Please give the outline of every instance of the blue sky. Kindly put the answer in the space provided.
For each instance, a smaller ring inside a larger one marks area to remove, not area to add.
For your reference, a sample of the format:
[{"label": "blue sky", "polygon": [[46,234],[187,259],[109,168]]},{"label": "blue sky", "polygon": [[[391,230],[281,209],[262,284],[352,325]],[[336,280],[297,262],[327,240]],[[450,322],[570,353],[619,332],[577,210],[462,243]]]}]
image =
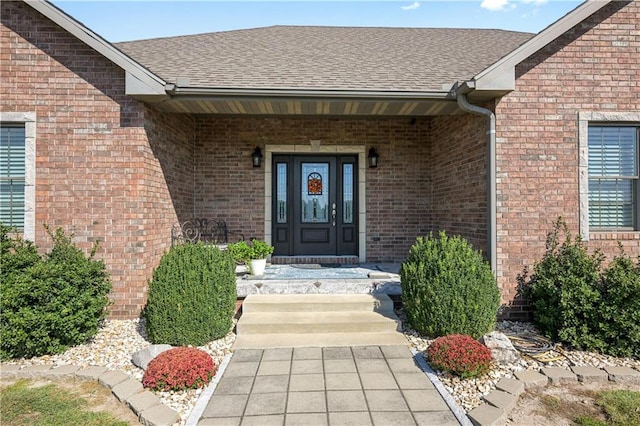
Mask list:
[{"label": "blue sky", "polygon": [[53,0],[54,4],[111,42],[278,25],[376,26],[397,27],[436,27],[495,28],[528,32],[538,32],[580,4],[581,0],[537,0],[397,1],[184,1],[97,1]]}]

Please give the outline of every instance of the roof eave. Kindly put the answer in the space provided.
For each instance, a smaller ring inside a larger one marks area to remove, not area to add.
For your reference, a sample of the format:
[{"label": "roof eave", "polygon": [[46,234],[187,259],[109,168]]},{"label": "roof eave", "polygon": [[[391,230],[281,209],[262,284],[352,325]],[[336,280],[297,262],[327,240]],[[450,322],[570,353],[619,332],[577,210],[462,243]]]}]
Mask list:
[{"label": "roof eave", "polygon": [[588,0],[543,30],[535,36],[489,67],[478,74],[472,79],[475,91],[482,91],[507,92],[515,90],[515,67],[523,61],[559,37],[573,27],[583,21],[613,0]]},{"label": "roof eave", "polygon": [[25,0],[26,4],[33,8],[115,64],[122,68],[126,73],[126,94],[135,94],[133,93],[152,95],[164,95],[166,82],[115,47],[110,43],[74,19],[52,4],[45,0]]}]

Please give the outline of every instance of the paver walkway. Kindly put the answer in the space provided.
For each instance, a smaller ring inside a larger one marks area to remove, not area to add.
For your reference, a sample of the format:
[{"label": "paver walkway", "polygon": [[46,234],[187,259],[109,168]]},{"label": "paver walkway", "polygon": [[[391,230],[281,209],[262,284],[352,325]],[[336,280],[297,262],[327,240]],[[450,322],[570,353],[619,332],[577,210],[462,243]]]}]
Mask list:
[{"label": "paver walkway", "polygon": [[460,425],[456,418],[427,376],[415,362],[407,346],[369,346],[361,347],[291,348],[283,349],[242,349],[234,353],[199,421],[198,425],[303,425],[307,426],[326,425]]}]

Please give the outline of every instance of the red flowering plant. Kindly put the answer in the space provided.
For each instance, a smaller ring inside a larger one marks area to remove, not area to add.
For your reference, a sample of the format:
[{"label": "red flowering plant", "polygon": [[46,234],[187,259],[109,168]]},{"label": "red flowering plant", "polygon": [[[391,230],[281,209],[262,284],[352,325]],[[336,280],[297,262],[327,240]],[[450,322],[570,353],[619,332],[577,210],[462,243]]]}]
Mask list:
[{"label": "red flowering plant", "polygon": [[462,378],[472,378],[481,376],[485,374],[489,371],[492,359],[491,351],[485,346],[470,336],[458,334],[453,334],[440,337],[433,341],[427,350],[429,358],[429,362],[435,369],[452,373],[458,375]]},{"label": "red flowering plant", "polygon": [[215,374],[217,368],[210,355],[203,351],[196,348],[188,347],[178,347],[165,351],[159,355],[150,362],[144,374],[142,382],[144,387],[162,391],[192,389],[206,386]]}]

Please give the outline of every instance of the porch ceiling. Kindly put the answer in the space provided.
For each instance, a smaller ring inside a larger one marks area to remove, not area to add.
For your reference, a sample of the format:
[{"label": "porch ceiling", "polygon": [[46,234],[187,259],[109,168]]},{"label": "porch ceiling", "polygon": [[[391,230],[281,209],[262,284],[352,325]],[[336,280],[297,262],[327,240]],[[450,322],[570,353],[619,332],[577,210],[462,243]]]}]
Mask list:
[{"label": "porch ceiling", "polygon": [[147,98],[142,100],[153,105],[156,109],[164,112],[202,114],[257,115],[307,115],[340,116],[422,116],[449,115],[463,113],[459,109],[455,100],[426,100],[422,99],[400,100],[336,99],[241,99],[172,98],[160,100]]}]

